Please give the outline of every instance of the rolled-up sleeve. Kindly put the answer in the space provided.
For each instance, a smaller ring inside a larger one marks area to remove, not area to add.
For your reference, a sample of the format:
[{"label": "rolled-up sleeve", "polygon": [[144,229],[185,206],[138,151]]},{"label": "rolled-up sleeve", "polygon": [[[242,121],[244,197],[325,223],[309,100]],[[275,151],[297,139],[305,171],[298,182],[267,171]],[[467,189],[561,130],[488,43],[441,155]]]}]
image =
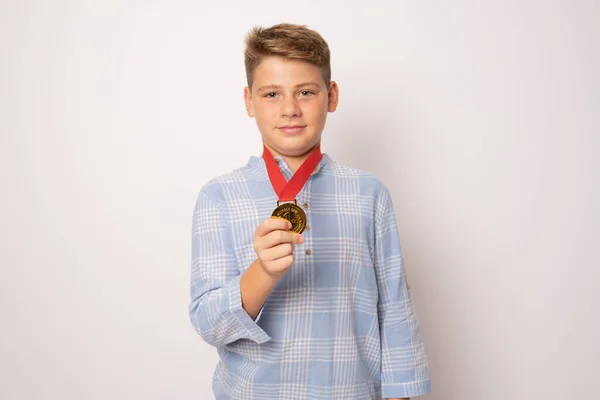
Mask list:
[{"label": "rolled-up sleeve", "polygon": [[189,314],[192,325],[206,342],[216,347],[224,346],[241,339],[246,339],[263,344],[271,339],[265,331],[248,314],[242,307],[240,288],[241,273],[232,251],[231,236],[227,231],[227,219],[222,206],[204,188],[199,192],[193,214],[190,295]]},{"label": "rolled-up sleeve", "polygon": [[378,310],[381,344],[381,364],[382,394],[383,398],[404,398],[422,395],[432,391],[428,368],[428,363],[415,310],[409,289],[403,263],[396,219],[391,197],[387,188],[382,185],[375,214],[374,264],[379,294]]}]

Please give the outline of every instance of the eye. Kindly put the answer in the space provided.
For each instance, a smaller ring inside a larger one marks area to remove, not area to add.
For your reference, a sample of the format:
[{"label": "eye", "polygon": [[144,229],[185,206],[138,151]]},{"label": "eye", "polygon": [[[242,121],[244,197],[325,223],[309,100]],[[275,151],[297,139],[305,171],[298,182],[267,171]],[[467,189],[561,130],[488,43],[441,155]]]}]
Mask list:
[{"label": "eye", "polygon": [[268,93],[263,96],[263,97],[268,98],[274,98],[276,95],[276,93],[272,92],[270,93]]},{"label": "eye", "polygon": [[312,93],[314,92],[308,90],[305,90],[300,92],[302,95],[303,96],[307,96],[315,93]]}]

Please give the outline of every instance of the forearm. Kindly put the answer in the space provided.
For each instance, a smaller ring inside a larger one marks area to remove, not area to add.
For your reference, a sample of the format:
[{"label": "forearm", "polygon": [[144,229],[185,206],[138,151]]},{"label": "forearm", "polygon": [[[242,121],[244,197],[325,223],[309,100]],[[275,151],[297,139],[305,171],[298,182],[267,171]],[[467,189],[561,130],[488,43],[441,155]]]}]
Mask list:
[{"label": "forearm", "polygon": [[258,343],[263,343],[271,339],[266,333],[243,308],[241,294],[241,275],[231,277],[226,283],[215,281],[198,281],[192,284],[192,300],[190,304],[190,319],[197,331],[207,343],[217,347],[224,346],[240,339],[248,339]]},{"label": "forearm", "polygon": [[407,297],[405,301],[398,301],[385,305],[380,305],[379,311],[382,359],[386,362],[382,362],[382,397],[389,399],[403,399],[422,395],[431,391],[427,360],[413,304],[407,291],[405,291]]},{"label": "forearm", "polygon": [[243,274],[240,280],[240,287],[242,306],[251,318],[255,319],[259,313],[269,295],[277,283],[278,279],[269,275],[265,272],[258,259],[256,259]]}]

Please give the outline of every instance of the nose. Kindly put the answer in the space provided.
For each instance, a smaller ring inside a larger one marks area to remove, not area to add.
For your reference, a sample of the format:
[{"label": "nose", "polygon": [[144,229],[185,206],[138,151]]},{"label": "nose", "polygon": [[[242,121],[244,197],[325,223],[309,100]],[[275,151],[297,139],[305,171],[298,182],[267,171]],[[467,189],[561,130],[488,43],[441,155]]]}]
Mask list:
[{"label": "nose", "polygon": [[295,97],[292,96],[283,102],[281,110],[281,116],[287,118],[300,116],[301,113],[300,108],[297,101]]}]

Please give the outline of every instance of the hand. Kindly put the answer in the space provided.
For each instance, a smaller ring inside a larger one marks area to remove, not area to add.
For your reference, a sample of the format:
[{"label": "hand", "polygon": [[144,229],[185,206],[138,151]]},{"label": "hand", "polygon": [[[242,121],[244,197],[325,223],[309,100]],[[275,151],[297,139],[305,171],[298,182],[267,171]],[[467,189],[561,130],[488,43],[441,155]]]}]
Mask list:
[{"label": "hand", "polygon": [[299,234],[289,231],[292,226],[289,221],[282,219],[271,217],[261,222],[256,231],[254,237],[254,248],[262,268],[270,277],[278,279],[287,272],[294,261],[294,256],[293,252],[295,244],[299,244],[304,242],[304,238]]}]

